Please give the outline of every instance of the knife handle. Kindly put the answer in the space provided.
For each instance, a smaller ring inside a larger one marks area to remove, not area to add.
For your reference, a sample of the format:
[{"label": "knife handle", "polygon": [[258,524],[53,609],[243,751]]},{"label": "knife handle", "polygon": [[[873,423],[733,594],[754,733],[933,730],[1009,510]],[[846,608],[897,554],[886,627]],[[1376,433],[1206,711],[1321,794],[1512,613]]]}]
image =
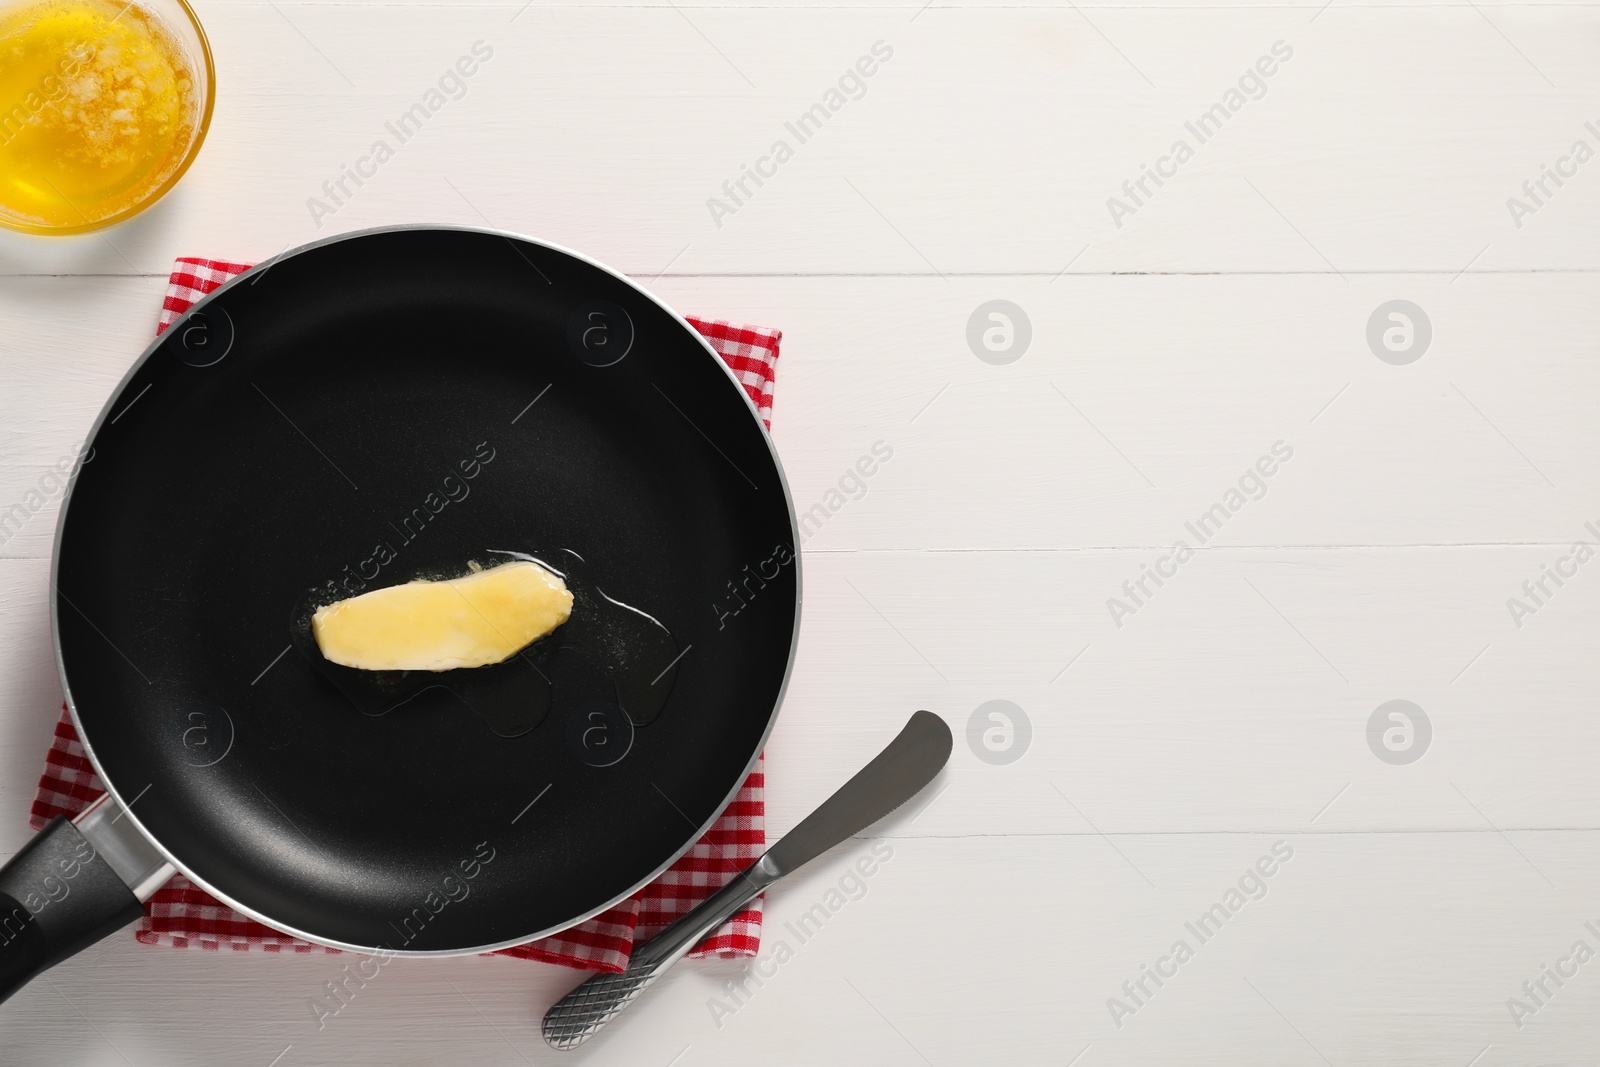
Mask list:
[{"label": "knife handle", "polygon": [[605,1026],[679,959],[778,878],[762,859],[751,865],[720,889],[635,951],[623,973],[599,974],[584,981],[549,1009],[543,1020],[542,1031],[547,1044],[564,1051],[577,1047]]}]

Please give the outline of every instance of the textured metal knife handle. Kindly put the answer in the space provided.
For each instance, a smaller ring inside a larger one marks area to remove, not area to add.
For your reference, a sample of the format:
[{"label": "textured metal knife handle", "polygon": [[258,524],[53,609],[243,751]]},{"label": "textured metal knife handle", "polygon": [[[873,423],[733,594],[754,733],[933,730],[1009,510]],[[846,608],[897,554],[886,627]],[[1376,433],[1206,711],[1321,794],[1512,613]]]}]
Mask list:
[{"label": "textured metal knife handle", "polygon": [[543,1019],[543,1035],[547,1043],[558,1050],[569,1050],[578,1046],[603,1027],[629,1004],[667,968],[659,965],[645,969],[630,961],[628,968],[621,974],[605,974],[586,980],[550,1009]]},{"label": "textured metal knife handle", "polygon": [[580,1045],[614,1018],[680,958],[774,881],[777,876],[760,860],[637,950],[622,973],[596,975],[580,984],[551,1008],[543,1018],[542,1033],[548,1044],[564,1051]]}]

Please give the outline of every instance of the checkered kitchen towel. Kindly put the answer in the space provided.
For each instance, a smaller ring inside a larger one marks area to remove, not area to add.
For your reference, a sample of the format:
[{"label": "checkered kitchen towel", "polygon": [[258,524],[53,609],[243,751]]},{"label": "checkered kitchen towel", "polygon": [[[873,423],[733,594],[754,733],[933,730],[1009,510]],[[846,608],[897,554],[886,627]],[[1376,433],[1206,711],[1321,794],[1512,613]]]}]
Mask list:
[{"label": "checkered kitchen towel", "polygon": [[[605,972],[622,972],[634,946],[685,913],[761,855],[765,845],[763,767],[761,762],[711,829],[662,876],[623,903],[589,921],[551,937],[504,950],[498,954]],[[218,950],[311,953],[336,951],[282,934],[223,905],[178,874],[149,900],[135,937],[143,943]],[[36,830],[57,815],[75,816],[105,790],[85,753],[64,707],[31,812]],[[689,323],[702,334],[736,375],[769,426],[781,331],[690,317]],[[201,298],[250,265],[180,257],[172,273],[157,332],[162,331]],[[761,902],[759,898],[708,937],[693,955],[732,958],[757,954],[761,928]]]}]

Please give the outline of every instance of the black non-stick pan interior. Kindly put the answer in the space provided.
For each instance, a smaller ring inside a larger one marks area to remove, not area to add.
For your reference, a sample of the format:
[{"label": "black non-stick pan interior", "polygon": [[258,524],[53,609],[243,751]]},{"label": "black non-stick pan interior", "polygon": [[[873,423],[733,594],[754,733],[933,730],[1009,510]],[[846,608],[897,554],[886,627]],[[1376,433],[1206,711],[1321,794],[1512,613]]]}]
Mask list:
[{"label": "black non-stick pan interior", "polygon": [[[97,762],[141,825],[203,883],[278,926],[335,944],[448,952],[509,943],[567,924],[624,894],[677,856],[737,786],[767,733],[786,678],[797,624],[798,580],[791,507],[762,427],[736,384],[688,328],[626,281],[559,249],[476,231],[414,228],[369,233],[304,249],[228,286],[167,333],[109,404],[64,515],[56,565],[58,643],[71,701]],[[455,568],[493,552],[528,553],[568,572],[593,616],[571,646],[541,647],[540,673],[559,673],[546,714],[532,729],[507,728],[479,705],[506,696],[404,683],[409,700],[379,715],[359,705],[292,639],[297,608],[316,590],[377,588],[423,571]],[[654,721],[635,727],[608,696],[639,655],[637,615],[668,633],[678,659],[661,683],[671,690]]]}]

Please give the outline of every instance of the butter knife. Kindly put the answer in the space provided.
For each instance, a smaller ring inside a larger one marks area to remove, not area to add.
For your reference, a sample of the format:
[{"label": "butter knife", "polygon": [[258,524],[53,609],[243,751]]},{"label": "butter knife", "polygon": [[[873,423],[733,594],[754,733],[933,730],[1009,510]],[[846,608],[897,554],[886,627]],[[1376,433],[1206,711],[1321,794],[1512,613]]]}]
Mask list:
[{"label": "butter knife", "polygon": [[603,1028],[669,968],[743,906],[774,883],[900,807],[930,783],[946,763],[952,749],[952,736],[944,720],[928,711],[916,711],[897,737],[873,760],[755,862],[704,901],[635,951],[622,973],[596,975],[583,982],[549,1009],[541,1027],[546,1043],[559,1050],[574,1049]]}]

